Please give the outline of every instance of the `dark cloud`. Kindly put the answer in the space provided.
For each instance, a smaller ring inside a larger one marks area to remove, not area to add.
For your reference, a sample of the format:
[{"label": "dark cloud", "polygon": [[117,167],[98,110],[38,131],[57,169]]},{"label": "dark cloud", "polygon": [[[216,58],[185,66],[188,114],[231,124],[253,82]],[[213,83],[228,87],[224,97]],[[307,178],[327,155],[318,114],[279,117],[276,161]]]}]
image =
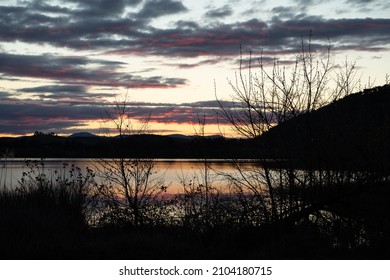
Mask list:
[{"label": "dark cloud", "polygon": [[9,104],[0,103],[0,132],[11,134],[23,134],[32,133],[36,130],[43,131],[61,131],[70,127],[85,125],[89,120],[97,120],[101,115],[101,109],[91,106],[49,106],[46,104],[38,104],[23,102],[14,103],[7,103]]},{"label": "dark cloud", "polygon": [[[253,20],[231,24],[221,24],[209,28],[185,29],[181,28],[160,30],[156,29],[151,31],[152,36],[139,37],[131,47],[125,46],[119,50],[112,51],[113,53],[128,54],[141,53],[171,57],[227,56],[236,56],[240,45],[247,49],[255,50],[262,48],[266,51],[274,51],[276,56],[282,55],[288,50],[298,50],[301,36],[308,36],[310,29],[316,40],[322,40],[324,45],[328,45],[328,37],[335,48],[345,41],[349,41],[350,50],[372,49],[387,48],[390,43],[390,19],[325,19],[321,17],[307,17],[298,17],[287,20],[276,18],[270,23]],[[367,41],[362,41],[363,37]]]},{"label": "dark cloud", "polygon": [[70,107],[64,106],[52,106],[43,102],[35,101],[23,102],[15,100],[15,104],[0,104],[1,108],[0,113],[0,119],[15,120],[40,119],[54,119],[83,120],[87,120],[96,119],[101,117],[101,111],[98,110],[99,106],[74,106]]},{"label": "dark cloud", "polygon": [[377,2],[377,0],[347,0],[346,3],[348,3],[356,5],[370,5],[374,3],[375,2]]},{"label": "dark cloud", "polygon": [[295,2],[300,6],[306,7],[312,5],[316,4],[321,3],[322,0],[294,0],[294,2]]},{"label": "dark cloud", "polygon": [[[0,40],[11,42],[20,41],[30,43],[47,44],[77,50],[95,50],[102,51],[108,54],[153,55],[171,57],[228,56],[236,56],[240,45],[248,49],[254,50],[260,46],[265,49],[285,51],[287,49],[295,48],[300,37],[307,34],[312,30],[312,34],[318,39],[326,41],[328,37],[336,47],[340,42],[348,40],[351,47],[361,42],[361,38],[366,38],[365,45],[359,44],[363,48],[370,48],[387,47],[390,43],[390,19],[357,18],[353,19],[327,19],[320,17],[307,16],[297,8],[280,6],[273,9],[274,17],[271,21],[267,22],[256,19],[228,24],[219,23],[208,26],[191,21],[178,21],[175,28],[166,29],[154,28],[148,25],[150,19],[164,15],[186,11],[187,9],[181,2],[169,0],[165,1],[159,0],[145,2],[139,12],[110,18],[106,17],[79,16],[82,7],[92,9],[92,2],[78,0],[79,8],[75,9],[50,6],[44,2],[35,2],[38,8],[34,10],[26,6],[0,6]],[[121,7],[138,3],[138,1],[129,2],[122,1],[118,4],[113,4],[112,11],[122,11]],[[229,5],[220,9],[209,11],[221,16],[229,14]],[[296,1],[300,5],[309,5],[314,4],[318,1]],[[95,9],[105,8],[105,1],[100,1]],[[53,10],[58,16],[43,12],[43,10]]]},{"label": "dark cloud", "polygon": [[381,10],[390,8],[390,4],[388,1],[376,0],[346,0],[345,3],[349,9],[343,12],[349,12],[352,10],[356,10],[362,13],[366,14],[374,10]]},{"label": "dark cloud", "polygon": [[209,11],[205,13],[205,17],[212,18],[222,18],[227,17],[233,14],[233,10],[229,5],[225,5],[225,6],[215,9],[209,10]]},{"label": "dark cloud", "polygon": [[0,72],[10,75],[16,76],[41,78],[76,79],[86,78],[92,74],[87,71],[82,71],[81,67],[87,65],[89,62],[87,58],[79,57],[61,57],[46,55],[35,56],[31,55],[20,55],[0,53]]},{"label": "dark cloud", "polygon": [[[129,115],[131,118],[139,120],[145,120],[145,116],[148,116],[150,122],[161,123],[188,124],[196,124],[199,117],[205,117],[207,124],[220,124],[225,122],[218,117],[217,111],[219,107],[210,105],[202,106],[202,102],[194,102],[196,103],[174,104],[167,104],[163,106],[156,104],[149,104],[149,106],[144,106],[136,107]],[[218,105],[214,100],[215,105]]]},{"label": "dark cloud", "polygon": [[13,96],[9,93],[4,91],[0,91],[0,103],[5,102],[11,102],[13,100]]},{"label": "dark cloud", "polygon": [[181,20],[176,22],[176,26],[180,29],[191,29],[196,30],[200,28],[200,25],[197,23],[193,21],[183,21]]},{"label": "dark cloud", "polygon": [[140,120],[144,120],[146,115],[149,117],[151,122],[162,123],[193,124],[197,124],[199,117],[205,117],[207,124],[226,124],[225,120],[218,117],[218,113],[221,105],[227,108],[234,107],[233,103],[229,101],[222,101],[210,100],[208,101],[201,101],[189,103],[173,104],[165,103],[136,103],[132,104],[133,111],[132,109],[129,117]]},{"label": "dark cloud", "polygon": [[249,48],[260,44],[262,37],[267,31],[267,23],[256,20],[232,24],[222,24],[216,27],[205,28],[201,28],[194,30],[183,29],[179,28],[175,29],[167,29],[163,30],[157,29],[152,30],[152,35],[140,38],[130,47],[125,47],[120,50],[113,52],[124,54],[129,53],[133,54],[141,50],[146,54],[167,56],[172,57],[192,57],[216,55],[236,55],[241,43]]},{"label": "dark cloud", "polygon": [[206,109],[204,108],[210,109],[219,110],[221,105],[224,107],[232,107],[233,105],[234,104],[230,101],[222,101],[212,100],[209,100],[205,101],[201,101],[190,103],[186,103],[180,104],[183,106],[195,108],[201,108]]},{"label": "dark cloud", "polygon": [[141,3],[143,1],[141,0],[96,0],[93,1],[89,0],[71,0],[71,2],[79,4],[80,9],[80,13],[85,16],[93,16],[97,17],[102,18],[107,16],[120,15],[124,12],[124,9],[128,6],[135,6]]},{"label": "dark cloud", "polygon": [[[83,103],[83,101],[67,103],[60,100],[56,101],[38,100],[20,100],[0,92],[0,133],[15,134],[27,134],[36,131],[53,131],[57,133],[68,131],[70,127],[75,127],[76,130],[85,125],[90,121],[102,121],[107,111],[110,111],[112,103],[104,102],[97,102]],[[225,123],[222,119],[218,118],[219,103],[214,100],[189,103],[184,103],[180,104],[170,103],[162,103],[130,102],[128,105],[130,109],[129,117],[135,120],[143,121],[150,116],[150,123],[157,123],[196,124],[199,116],[206,118],[207,124],[221,124]],[[227,101],[221,101],[224,107],[232,107],[232,103]],[[45,91],[51,88],[37,87],[37,90]],[[65,90],[65,88],[53,88],[59,91]],[[73,88],[74,91],[82,91],[82,89]],[[27,87],[26,91],[33,91]],[[5,96],[4,101],[1,97]]]},{"label": "dark cloud", "polygon": [[18,90],[19,92],[30,93],[34,93],[33,97],[38,98],[42,100],[51,101],[61,102],[62,105],[67,104],[71,105],[90,104],[102,103],[108,97],[113,97],[116,95],[113,93],[92,93],[87,91],[87,87],[83,86],[73,85],[47,85],[45,86],[34,87],[28,88],[23,88]]},{"label": "dark cloud", "polygon": [[66,15],[53,16],[42,13],[37,10],[33,10],[28,7],[14,7],[0,6],[0,13],[3,15],[0,18],[0,39],[9,42],[21,41],[31,43],[42,44],[46,43],[52,45],[60,47],[67,47],[73,49],[89,49],[114,48],[117,42],[119,46],[129,44],[131,40],[127,39],[117,40],[107,36],[118,35],[130,37],[143,35],[138,30],[143,27],[143,23],[136,20],[125,17],[105,18],[107,17],[93,17],[81,14],[81,16],[79,11],[69,9]]},{"label": "dark cloud", "polygon": [[[0,53],[0,73],[12,76],[46,79],[74,85],[95,86],[109,86],[114,87],[121,86],[131,88],[166,88],[180,86],[186,83],[186,79],[176,78],[168,78],[160,76],[147,77],[143,77],[126,73],[120,72],[120,67],[122,63],[117,62],[89,59],[85,57],[62,57],[46,55],[35,56],[31,55],[17,55]],[[99,66],[89,66],[95,64]]]},{"label": "dark cloud", "polygon": [[286,19],[284,18],[290,19],[296,17],[302,16],[301,9],[297,8],[298,7],[286,6],[279,6],[272,8],[272,10],[271,11],[274,16],[279,19]]},{"label": "dark cloud", "polygon": [[[169,64],[180,68],[187,69],[193,68],[206,65],[212,65],[220,63],[223,58],[211,58],[213,59],[208,59],[199,61],[195,63],[183,63]],[[224,61],[230,61],[230,59],[224,59]]]},{"label": "dark cloud", "polygon": [[187,11],[188,9],[184,6],[182,2],[178,1],[170,0],[148,0],[143,7],[137,14],[137,17],[141,19],[148,19],[160,17],[162,16],[175,14]]},{"label": "dark cloud", "polygon": [[61,93],[83,93],[86,91],[86,87],[82,86],[66,85],[51,85],[47,86],[41,86],[29,88],[23,88],[18,91],[30,93],[38,93],[36,92],[45,93],[54,93],[52,92]]},{"label": "dark cloud", "polygon": [[39,0],[34,0],[36,1],[32,1],[28,2],[28,1],[23,2],[27,4],[26,5],[30,10],[42,12],[46,13],[63,14],[67,14],[71,11],[68,8],[59,6],[57,5],[51,5],[47,2],[49,1]]},{"label": "dark cloud", "polygon": [[[272,27],[272,31],[279,35],[279,36],[287,38],[289,34],[292,37],[302,34],[307,34],[308,30],[312,30],[313,36],[324,39],[328,37],[332,40],[342,40],[343,38],[347,39],[351,42],[360,42],[362,38],[370,38],[371,42],[379,37],[390,39],[390,19],[374,19],[370,18],[360,19],[324,19],[320,17],[308,17],[298,20],[289,20],[277,23]],[[376,47],[375,43],[371,43],[371,47]],[[389,44],[390,40],[386,42]]]}]

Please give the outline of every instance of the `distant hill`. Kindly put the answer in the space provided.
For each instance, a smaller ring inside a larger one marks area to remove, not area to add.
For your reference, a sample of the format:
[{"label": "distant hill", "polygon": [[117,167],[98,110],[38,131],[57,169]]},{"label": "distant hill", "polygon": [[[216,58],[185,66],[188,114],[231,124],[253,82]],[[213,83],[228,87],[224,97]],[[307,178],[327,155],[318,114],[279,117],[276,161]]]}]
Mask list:
[{"label": "distant hill", "polygon": [[320,168],[349,168],[369,170],[374,170],[380,172],[388,172],[390,165],[390,86],[386,85],[381,87],[377,87],[353,94],[310,113],[304,114],[280,124],[270,130],[261,137],[265,154],[271,157],[288,158],[306,165],[314,165]]},{"label": "distant hill", "polygon": [[69,136],[71,138],[85,137],[83,138],[91,137],[98,137],[97,135],[87,132],[77,132],[79,133],[75,133]]},{"label": "distant hill", "polygon": [[224,137],[220,135],[211,135],[203,136],[191,135],[191,136],[180,134],[171,134],[166,136],[169,136],[167,137],[182,139],[192,140],[196,138],[214,139],[223,139]]},{"label": "distant hill", "polygon": [[184,139],[188,140],[193,139],[193,136],[189,136],[181,134],[169,134],[171,135],[166,135],[171,138]]},{"label": "distant hill", "polygon": [[93,158],[102,157],[155,158],[204,158],[223,159],[246,158],[253,156],[250,145],[241,145],[246,140],[233,139],[229,139],[222,137],[199,137],[179,135],[175,136],[166,136],[149,134],[141,135],[131,135],[123,138],[117,137],[99,137],[92,134],[83,132],[74,134],[68,137],[63,137],[55,135],[47,135],[43,134],[32,136],[16,138],[0,138],[0,157],[7,151],[12,151],[15,158]]}]

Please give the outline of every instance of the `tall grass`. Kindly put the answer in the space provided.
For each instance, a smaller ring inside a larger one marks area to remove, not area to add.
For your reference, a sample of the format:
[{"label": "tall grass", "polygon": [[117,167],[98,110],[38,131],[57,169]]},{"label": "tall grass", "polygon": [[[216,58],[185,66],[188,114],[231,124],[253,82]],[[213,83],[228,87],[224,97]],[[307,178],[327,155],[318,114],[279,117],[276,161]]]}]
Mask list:
[{"label": "tall grass", "polygon": [[[212,179],[208,177],[208,188],[206,193],[204,172],[193,173],[188,179],[182,178],[183,193],[175,196],[161,196],[150,199],[144,210],[140,224],[136,227],[132,226],[132,213],[127,213],[125,208],[117,209],[107,208],[103,197],[95,194],[97,186],[92,169],[83,171],[73,165],[64,164],[61,170],[48,172],[43,161],[27,161],[27,170],[19,181],[19,186],[12,190],[1,190],[0,195],[0,239],[3,255],[16,258],[41,256],[53,258],[79,256],[93,257],[95,252],[110,258],[131,256],[153,258],[160,256],[166,258],[178,256],[197,258],[201,257],[230,258],[245,256],[255,258],[286,258],[319,257],[332,258],[341,254],[347,257],[367,257],[379,253],[378,257],[386,256],[384,248],[388,248],[390,241],[387,237],[390,232],[389,206],[387,202],[389,182],[389,178],[375,179],[368,174],[334,171],[308,173],[302,170],[290,179],[286,170],[272,169],[271,176],[276,199],[272,202],[266,195],[256,195],[266,182],[257,176],[249,176],[251,170],[242,170],[247,182],[241,181],[237,174],[226,178],[226,184],[231,186],[223,193],[214,188]],[[278,217],[269,220],[273,202]],[[137,253],[130,248],[147,248],[150,252]],[[258,189],[247,189],[249,183],[258,185]],[[307,188],[308,180],[312,180],[313,187]],[[288,184],[294,184],[294,194]],[[172,249],[166,251],[168,244]],[[234,253],[228,248],[234,248]]]},{"label": "tall grass", "polygon": [[86,175],[82,175],[81,170],[74,166],[68,167],[64,165],[63,173],[55,171],[55,176],[48,176],[43,161],[25,161],[28,171],[24,172],[22,177],[19,181],[19,185],[13,189],[10,188],[4,189],[0,192],[0,225],[3,233],[6,232],[24,235],[61,234],[83,230],[87,224],[86,217],[87,219],[86,206],[88,189],[92,181],[93,175],[91,170],[87,170]]}]

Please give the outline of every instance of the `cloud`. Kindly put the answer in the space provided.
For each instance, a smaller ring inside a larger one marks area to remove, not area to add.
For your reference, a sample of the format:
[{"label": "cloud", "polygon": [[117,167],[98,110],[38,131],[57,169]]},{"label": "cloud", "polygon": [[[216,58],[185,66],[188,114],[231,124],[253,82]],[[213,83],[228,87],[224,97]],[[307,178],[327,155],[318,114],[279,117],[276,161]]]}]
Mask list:
[{"label": "cloud", "polygon": [[[219,118],[217,112],[220,108],[220,103],[215,100],[209,101],[202,101],[190,103],[174,104],[144,103],[134,103],[129,117],[139,120],[144,120],[145,116],[149,116],[151,123],[163,123],[186,124],[192,125],[197,123],[199,117],[205,117],[207,124],[221,124],[226,123],[223,119]],[[228,106],[232,107],[232,103],[228,101],[221,101],[222,106]]]},{"label": "cloud", "polygon": [[[225,23],[215,22],[211,25],[193,21],[177,21],[175,27],[165,29],[149,26],[150,20],[161,16],[184,12],[189,10],[180,2],[171,0],[152,0],[143,2],[122,0],[114,3],[109,8],[105,8],[108,2],[100,1],[93,5],[87,0],[73,0],[78,4],[77,8],[69,6],[49,6],[48,2],[38,1],[32,3],[37,7],[35,10],[28,6],[0,6],[0,39],[5,42],[20,42],[43,44],[75,50],[101,51],[107,54],[136,55],[142,56],[149,55],[168,57],[236,56],[240,45],[248,49],[280,50],[282,55],[286,49],[296,48],[302,35],[308,34],[310,29],[316,38],[326,43],[328,36],[334,46],[346,41],[350,42],[351,49],[355,48],[362,38],[367,39],[360,44],[362,49],[375,49],[379,47],[386,48],[390,43],[390,19],[372,18],[326,19],[322,17],[308,16],[296,7],[278,6],[273,9],[274,17],[269,21],[263,21],[256,18],[239,22]],[[207,11],[209,16],[223,17],[228,15],[232,12],[230,6],[224,6],[220,8]],[[106,9],[105,15],[120,13],[116,16],[96,17],[89,13],[79,14],[84,11],[99,10]],[[295,2],[299,5],[315,5],[318,1],[301,1]],[[140,6],[138,13],[134,10],[126,14],[125,12],[127,6],[134,8]]]},{"label": "cloud", "polygon": [[345,0],[344,2],[348,8],[347,7],[347,11],[352,12],[350,11],[356,10],[360,12],[361,13],[367,14],[375,10],[380,11],[384,11],[390,8],[390,4],[388,1],[376,0]]},{"label": "cloud", "polygon": [[[207,65],[214,65],[220,63],[222,59],[221,57],[216,57],[218,58],[213,58],[199,61],[195,63],[183,63],[169,64],[167,65],[171,65],[184,69],[188,69],[202,66]],[[225,61],[229,61],[231,59],[225,59]]]},{"label": "cloud", "polygon": [[72,9],[66,9],[67,13],[63,15],[47,15],[37,10],[31,10],[28,6],[24,7],[16,7],[0,6],[0,12],[2,16],[0,19],[0,37],[3,41],[12,42],[21,41],[29,43],[43,44],[45,43],[59,47],[66,47],[77,50],[84,49],[90,49],[113,48],[117,41],[128,44],[131,40],[116,40],[106,36],[119,35],[124,36],[129,38],[143,35],[138,30],[143,28],[143,23],[134,19],[123,17],[108,18],[104,17],[93,17],[86,15],[80,14],[80,11]]},{"label": "cloud", "polygon": [[47,13],[62,14],[66,14],[70,12],[70,11],[68,8],[59,6],[60,5],[51,5],[46,2],[47,1],[39,0],[34,0],[36,1],[27,2],[26,0],[26,6],[31,10]]},{"label": "cloud", "polygon": [[43,131],[61,131],[70,127],[86,125],[89,120],[97,120],[101,115],[101,111],[95,106],[49,106],[45,104],[17,102],[15,99],[15,102],[6,104],[2,103],[0,105],[0,132],[7,134],[25,134],[32,133],[36,130]]},{"label": "cloud", "polygon": [[305,14],[303,14],[301,9],[296,7],[288,6],[279,6],[272,8],[272,10],[271,11],[275,18],[280,19],[290,19],[296,17],[301,17]]},{"label": "cloud", "polygon": [[378,0],[347,0],[346,3],[348,3],[361,6],[362,5],[370,5],[377,1]]},{"label": "cloud", "polygon": [[256,20],[251,20],[241,23],[227,24],[223,24],[213,27],[200,28],[195,30],[191,30],[179,28],[173,29],[154,29],[149,36],[142,37],[135,41],[131,47],[126,47],[116,51],[113,53],[127,54],[125,53],[133,54],[142,50],[145,54],[172,57],[195,57],[215,55],[237,55],[240,44],[250,47],[261,43],[262,34],[267,32],[267,23]]},{"label": "cloud", "polygon": [[86,57],[65,57],[46,55],[19,55],[0,53],[0,72],[10,76],[46,79],[68,84],[90,86],[106,86],[117,87],[140,88],[170,88],[184,85],[187,80],[180,78],[168,78],[160,76],[143,77],[122,72],[120,72],[120,68],[123,63],[118,62],[90,59]]},{"label": "cloud", "polygon": [[[370,18],[360,19],[332,19],[328,20],[318,17],[307,17],[299,20],[288,20],[274,26],[274,31],[280,34],[286,34],[286,32],[291,32],[293,34],[304,34],[309,29],[313,31],[313,36],[321,38],[330,37],[331,41],[334,38],[338,39],[343,37],[351,40],[352,41],[360,41],[362,37],[367,38],[375,38],[378,36],[388,37],[390,34],[390,19],[374,19]],[[390,41],[386,42],[390,44]]]},{"label": "cloud", "polygon": [[0,103],[4,103],[9,102],[13,100],[13,96],[9,93],[5,91],[0,91]]},{"label": "cloud", "polygon": [[80,9],[80,13],[84,16],[92,16],[101,18],[109,16],[121,15],[124,11],[127,6],[131,7],[136,6],[142,2],[142,0],[114,0],[116,1],[108,0],[97,0],[93,1],[87,0],[72,0],[70,1],[79,5]]},{"label": "cloud", "polygon": [[193,21],[186,21],[180,20],[176,22],[176,24],[177,28],[182,29],[189,29],[196,30],[200,28],[200,25],[197,23]]},{"label": "cloud", "polygon": [[300,6],[301,7],[306,7],[312,5],[318,4],[322,2],[322,0],[293,0],[293,2],[298,3],[296,4]]},{"label": "cloud", "polygon": [[144,20],[147,19],[157,18],[163,16],[175,14],[185,12],[189,10],[184,6],[182,2],[178,1],[170,0],[148,0],[143,7],[137,14],[137,17]]},{"label": "cloud", "polygon": [[18,92],[25,93],[34,93],[33,98],[38,98],[43,101],[47,101],[46,104],[49,104],[49,101],[54,101],[58,105],[64,105],[66,104],[74,106],[75,105],[84,105],[89,104],[104,103],[104,100],[108,97],[115,97],[115,93],[92,93],[87,91],[88,87],[76,85],[47,85],[43,86],[33,87],[19,89]]},{"label": "cloud", "polygon": [[[255,50],[273,51],[276,56],[284,54],[286,50],[298,50],[301,36],[308,36],[310,29],[317,42],[321,39],[325,47],[328,43],[328,37],[334,48],[341,47],[345,42],[349,42],[350,50],[358,50],[369,49],[376,50],[389,48],[390,42],[390,19],[325,19],[321,17],[310,17],[306,16],[284,20],[280,18],[274,18],[272,22],[267,23],[254,19],[248,21],[194,29],[182,28],[160,30],[156,29],[152,30],[150,36],[140,37],[134,40],[132,47],[127,46],[111,52],[121,54],[143,54],[170,57],[237,56],[240,45],[249,50]],[[367,39],[362,42],[362,38]]]},{"label": "cloud", "polygon": [[216,18],[222,18],[230,16],[233,14],[233,10],[229,5],[225,5],[225,6],[216,9],[212,9],[208,11],[205,13],[205,17],[213,19]]},{"label": "cloud", "polygon": [[86,92],[86,87],[82,86],[66,85],[50,85],[46,86],[41,86],[29,88],[23,88],[18,90],[22,92],[37,93],[37,92],[44,93],[54,93],[52,92],[59,93],[75,93],[77,94]]},{"label": "cloud", "polygon": [[[32,133],[37,130],[46,132],[51,131],[55,133],[81,131],[90,121],[101,122],[106,115],[105,111],[110,111],[113,104],[108,102],[100,102],[92,101],[84,104],[82,100],[75,102],[63,102],[63,100],[50,101],[46,100],[35,100],[29,99],[21,100],[11,96],[6,93],[0,93],[0,132],[8,134],[14,134],[18,135]],[[128,103],[129,109],[129,117],[134,120],[144,121],[150,116],[151,129],[153,129],[153,123],[174,124],[188,124],[192,125],[197,123],[199,117],[205,117],[207,124],[225,124],[224,120],[218,117],[219,103],[213,99],[209,101],[204,101],[178,104],[174,103],[158,103],[136,102]],[[55,95],[65,91],[67,86],[60,86],[52,88],[49,86],[22,89],[29,92],[38,91],[44,92],[56,90],[59,93],[52,93]],[[83,88],[70,88],[70,91],[82,93]],[[225,101],[221,101],[224,107],[232,107],[231,102]]]}]

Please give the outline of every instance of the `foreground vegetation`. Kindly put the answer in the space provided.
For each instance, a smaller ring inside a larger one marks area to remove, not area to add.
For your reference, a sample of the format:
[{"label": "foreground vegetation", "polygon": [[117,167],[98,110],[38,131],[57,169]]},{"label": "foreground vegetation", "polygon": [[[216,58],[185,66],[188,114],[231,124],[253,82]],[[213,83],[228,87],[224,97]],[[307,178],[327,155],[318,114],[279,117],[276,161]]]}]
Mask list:
[{"label": "foreground vegetation", "polygon": [[[1,258],[6,259],[201,259],[357,259],[389,259],[390,237],[390,207],[388,200],[390,189],[390,178],[378,177],[365,172],[335,171],[319,174],[310,179],[307,172],[301,173],[301,177],[294,180],[295,192],[291,192],[291,180],[285,180],[286,170],[274,169],[271,176],[279,185],[274,191],[274,198],[251,192],[239,192],[243,189],[234,178],[227,178],[226,184],[230,184],[231,193],[220,193],[204,175],[195,181],[182,182],[184,192],[179,195],[165,197],[159,193],[137,205],[127,204],[124,199],[99,192],[102,187],[97,185],[97,174],[91,169],[81,170],[74,166],[67,166],[48,177],[44,171],[44,162],[26,162],[30,170],[24,174],[16,190],[3,190],[0,194],[0,234]],[[313,180],[311,188],[307,187],[309,180]],[[138,217],[133,216],[136,208]],[[256,178],[257,183],[263,179]]]}]

